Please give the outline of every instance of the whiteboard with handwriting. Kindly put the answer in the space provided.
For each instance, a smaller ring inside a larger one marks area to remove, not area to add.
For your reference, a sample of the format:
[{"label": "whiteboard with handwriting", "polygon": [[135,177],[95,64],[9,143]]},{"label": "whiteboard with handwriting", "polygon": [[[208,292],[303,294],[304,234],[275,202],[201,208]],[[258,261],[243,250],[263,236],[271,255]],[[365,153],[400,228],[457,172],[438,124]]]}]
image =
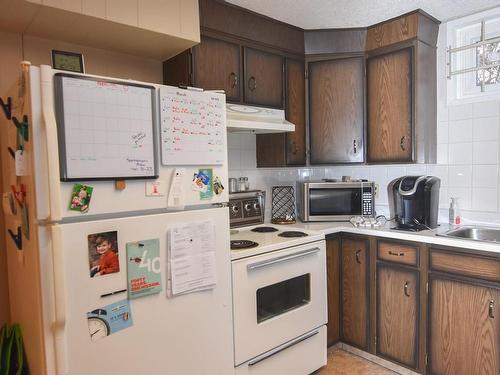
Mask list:
[{"label": "whiteboard with handwriting", "polygon": [[156,92],[155,87],[120,81],[104,80],[91,77],[66,74],[57,74],[54,79],[55,84],[56,114],[58,129],[61,177],[62,181],[83,180],[94,180],[148,178],[155,178],[157,172],[154,137]]},{"label": "whiteboard with handwriting", "polygon": [[161,86],[160,92],[161,149],[163,165],[220,165],[225,163],[227,151],[225,147],[226,128],[225,107],[225,95],[220,93],[196,91],[167,86]]}]

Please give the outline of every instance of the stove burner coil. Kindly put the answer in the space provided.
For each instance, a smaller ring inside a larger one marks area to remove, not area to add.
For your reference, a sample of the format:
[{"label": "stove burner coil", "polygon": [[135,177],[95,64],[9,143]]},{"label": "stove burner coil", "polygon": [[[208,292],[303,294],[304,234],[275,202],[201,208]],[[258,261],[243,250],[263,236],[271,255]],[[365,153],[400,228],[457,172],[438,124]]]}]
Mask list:
[{"label": "stove burner coil", "polygon": [[252,248],[258,246],[258,243],[254,242],[255,241],[243,240],[231,240],[230,242],[230,246],[231,250],[247,249]]},{"label": "stove burner coil", "polygon": [[279,230],[273,227],[263,226],[261,227],[257,227],[251,230],[252,232],[263,233],[269,233],[278,231]]},{"label": "stove burner coil", "polygon": [[298,231],[286,231],[281,233],[277,236],[288,238],[303,237],[309,236],[306,233]]}]

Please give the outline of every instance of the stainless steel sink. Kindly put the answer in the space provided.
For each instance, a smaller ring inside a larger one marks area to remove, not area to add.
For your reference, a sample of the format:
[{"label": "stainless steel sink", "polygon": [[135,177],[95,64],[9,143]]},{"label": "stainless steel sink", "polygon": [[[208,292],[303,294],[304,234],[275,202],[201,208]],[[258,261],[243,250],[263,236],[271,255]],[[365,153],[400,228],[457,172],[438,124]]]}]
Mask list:
[{"label": "stainless steel sink", "polygon": [[455,238],[473,240],[477,241],[496,242],[500,242],[500,228],[492,228],[476,226],[466,226],[450,230],[444,233],[438,234],[440,236]]}]

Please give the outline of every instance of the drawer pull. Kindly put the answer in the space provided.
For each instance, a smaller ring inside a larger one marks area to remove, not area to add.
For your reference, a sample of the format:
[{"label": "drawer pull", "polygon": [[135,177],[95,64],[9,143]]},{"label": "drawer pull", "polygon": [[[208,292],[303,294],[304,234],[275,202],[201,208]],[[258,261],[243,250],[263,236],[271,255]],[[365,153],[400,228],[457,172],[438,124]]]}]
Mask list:
[{"label": "drawer pull", "polygon": [[252,366],[269,358],[295,345],[312,337],[316,335],[321,331],[318,330],[313,332],[312,332],[299,337],[270,351],[259,356],[252,360],[253,361],[248,362],[248,366]]},{"label": "drawer pull", "polygon": [[405,136],[401,137],[400,142],[400,147],[402,151],[406,151],[405,144],[405,142],[407,138],[408,137]]},{"label": "drawer pull", "polygon": [[361,264],[361,261],[359,256],[361,252],[361,250],[357,250],[355,254],[356,260],[357,263],[360,264]]},{"label": "drawer pull", "polygon": [[492,298],[489,303],[489,317],[493,319],[495,318],[494,315],[494,306],[495,302]]},{"label": "drawer pull", "polygon": [[233,72],[231,72],[230,77],[232,82],[231,84],[231,88],[235,88],[238,84],[238,76]]},{"label": "drawer pull", "polygon": [[398,252],[388,251],[388,254],[394,256],[403,256],[406,254],[403,252]]},{"label": "drawer pull", "polygon": [[408,291],[409,283],[407,282],[405,282],[404,287],[404,292],[405,296],[410,297],[410,295]]},{"label": "drawer pull", "polygon": [[255,77],[253,76],[252,75],[249,79],[248,83],[249,85],[249,89],[250,91],[254,91],[257,87],[257,82]]}]

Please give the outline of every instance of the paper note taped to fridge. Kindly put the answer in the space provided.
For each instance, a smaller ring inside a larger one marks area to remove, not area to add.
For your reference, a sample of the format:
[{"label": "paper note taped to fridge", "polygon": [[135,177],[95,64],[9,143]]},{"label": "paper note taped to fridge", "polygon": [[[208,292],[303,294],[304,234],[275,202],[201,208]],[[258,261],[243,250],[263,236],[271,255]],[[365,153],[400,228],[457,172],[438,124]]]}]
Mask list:
[{"label": "paper note taped to fridge", "polygon": [[216,283],[216,266],[215,262],[216,256],[215,226],[213,221],[198,222],[178,224],[170,229],[168,258],[169,280],[168,292],[170,296],[178,294],[212,288]]},{"label": "paper note taped to fridge", "polygon": [[195,91],[165,86],[160,88],[160,108],[162,159],[162,165],[219,165],[224,163],[226,159],[225,140],[226,135],[225,102],[225,94]]},{"label": "paper note taped to fridge", "polygon": [[154,141],[155,116],[153,103],[156,91],[155,87],[126,82],[102,80],[89,77],[64,74],[54,76],[56,108],[62,180],[134,178],[152,178],[156,175]]}]

